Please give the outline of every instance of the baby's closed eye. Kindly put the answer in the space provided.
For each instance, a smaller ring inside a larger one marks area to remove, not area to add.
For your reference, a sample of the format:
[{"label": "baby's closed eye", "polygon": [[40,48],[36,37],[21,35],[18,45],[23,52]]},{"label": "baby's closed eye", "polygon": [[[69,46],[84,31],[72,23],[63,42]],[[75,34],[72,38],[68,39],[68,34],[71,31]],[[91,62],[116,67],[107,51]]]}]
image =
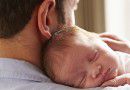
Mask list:
[{"label": "baby's closed eye", "polygon": [[97,50],[95,53],[94,51],[94,54],[90,56],[91,57],[87,60],[90,62],[94,62],[98,59],[100,54],[99,53]]}]

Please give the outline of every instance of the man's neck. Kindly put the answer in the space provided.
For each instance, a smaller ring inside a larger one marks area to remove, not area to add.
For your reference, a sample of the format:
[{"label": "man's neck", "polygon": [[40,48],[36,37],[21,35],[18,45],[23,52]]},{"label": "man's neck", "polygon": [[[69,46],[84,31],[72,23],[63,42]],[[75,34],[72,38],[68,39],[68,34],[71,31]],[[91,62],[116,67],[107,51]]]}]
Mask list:
[{"label": "man's neck", "polygon": [[37,66],[37,67],[41,67],[41,51],[42,45],[40,39],[39,41],[37,35],[33,35],[30,31],[29,33],[31,33],[29,36],[28,34],[23,37],[25,38],[17,37],[18,38],[13,40],[9,39],[0,39],[0,58],[14,58],[19,60],[23,60],[31,63]]},{"label": "man's neck", "polygon": [[[25,47],[21,44],[22,45],[17,44],[16,46],[15,42],[13,45],[13,43],[9,44],[5,43],[1,43],[1,40],[0,42],[0,57],[5,58],[14,58],[19,60],[23,60],[31,63],[39,67],[41,67],[40,62],[40,48],[37,48],[33,46],[25,44],[27,45],[27,48],[25,45]],[[40,45],[39,47],[41,47]]]}]

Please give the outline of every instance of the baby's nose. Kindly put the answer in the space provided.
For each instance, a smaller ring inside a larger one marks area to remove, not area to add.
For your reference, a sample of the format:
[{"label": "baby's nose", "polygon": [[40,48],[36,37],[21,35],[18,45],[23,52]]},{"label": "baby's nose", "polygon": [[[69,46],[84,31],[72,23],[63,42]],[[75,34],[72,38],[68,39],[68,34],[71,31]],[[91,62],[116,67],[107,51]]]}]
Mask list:
[{"label": "baby's nose", "polygon": [[93,68],[92,74],[92,78],[96,78],[101,72],[102,67],[103,66],[99,65],[97,67],[96,66],[94,70]]}]

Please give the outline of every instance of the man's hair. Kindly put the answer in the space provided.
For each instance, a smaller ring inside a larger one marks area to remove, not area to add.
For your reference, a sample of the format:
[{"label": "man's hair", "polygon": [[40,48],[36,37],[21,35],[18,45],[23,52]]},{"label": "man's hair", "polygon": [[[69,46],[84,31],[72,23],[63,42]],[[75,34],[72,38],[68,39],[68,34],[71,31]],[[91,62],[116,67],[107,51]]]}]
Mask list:
[{"label": "man's hair", "polygon": [[[42,0],[0,0],[0,38],[10,38],[14,36],[21,31],[22,31],[22,30],[26,25],[31,18],[33,12],[37,5],[38,5],[42,2],[44,1]],[[63,1],[65,0],[56,0],[56,5],[57,11],[59,15],[57,16],[60,16],[59,19],[60,22],[64,22],[63,17],[64,17],[63,14],[64,16],[63,11]]]},{"label": "man's hair", "polygon": [[65,17],[64,14],[65,16],[64,11],[64,1],[66,0],[56,0],[56,8],[58,15],[58,19],[60,23],[65,24]]}]

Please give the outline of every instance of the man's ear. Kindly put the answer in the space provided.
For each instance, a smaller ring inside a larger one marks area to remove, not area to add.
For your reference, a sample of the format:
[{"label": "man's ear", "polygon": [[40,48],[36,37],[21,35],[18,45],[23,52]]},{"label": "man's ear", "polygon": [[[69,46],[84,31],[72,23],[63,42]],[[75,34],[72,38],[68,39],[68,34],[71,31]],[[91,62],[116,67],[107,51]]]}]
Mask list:
[{"label": "man's ear", "polygon": [[51,36],[51,33],[49,27],[50,22],[49,19],[48,13],[52,11],[50,10],[55,7],[55,0],[43,0],[42,4],[39,6],[38,15],[38,26],[42,36],[46,37],[48,40]]}]

